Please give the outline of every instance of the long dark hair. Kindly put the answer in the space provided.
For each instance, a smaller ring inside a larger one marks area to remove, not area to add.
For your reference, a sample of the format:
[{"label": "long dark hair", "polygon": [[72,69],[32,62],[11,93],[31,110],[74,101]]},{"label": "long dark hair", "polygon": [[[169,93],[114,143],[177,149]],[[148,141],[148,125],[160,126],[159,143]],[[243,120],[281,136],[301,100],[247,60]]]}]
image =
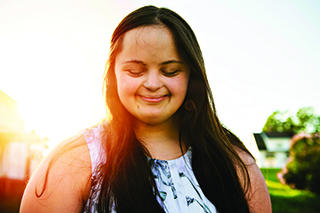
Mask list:
[{"label": "long dark hair", "polygon": [[92,183],[101,185],[98,206],[98,212],[110,212],[114,208],[118,213],[127,212],[165,212],[157,201],[156,197],[158,193],[147,157],[149,152],[137,138],[133,129],[133,117],[122,105],[118,96],[114,69],[116,56],[121,52],[123,38],[126,32],[137,27],[155,25],[164,25],[171,31],[176,47],[181,58],[186,62],[190,69],[190,77],[186,96],[184,102],[176,113],[180,123],[180,138],[187,147],[192,147],[192,169],[204,194],[215,206],[219,212],[250,212],[247,197],[250,181],[246,166],[236,152],[236,148],[242,150],[251,155],[240,140],[222,125],[217,117],[211,90],[207,78],[201,50],[195,35],[187,22],[176,13],[166,8],[158,8],[154,6],[144,6],[132,12],[121,21],[112,35],[109,59],[106,66],[105,77],[105,97],[109,118],[108,122],[105,128],[104,145],[107,159],[94,174],[97,180]]}]

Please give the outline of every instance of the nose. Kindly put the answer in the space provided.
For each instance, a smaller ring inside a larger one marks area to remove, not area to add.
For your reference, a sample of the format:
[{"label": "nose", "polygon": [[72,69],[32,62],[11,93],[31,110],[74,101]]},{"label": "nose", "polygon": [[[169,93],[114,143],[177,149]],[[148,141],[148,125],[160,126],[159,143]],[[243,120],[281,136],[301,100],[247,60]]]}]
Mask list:
[{"label": "nose", "polygon": [[159,75],[157,71],[149,71],[146,76],[145,82],[144,82],[143,86],[149,90],[151,91],[155,91],[161,87],[162,85],[162,83]]}]

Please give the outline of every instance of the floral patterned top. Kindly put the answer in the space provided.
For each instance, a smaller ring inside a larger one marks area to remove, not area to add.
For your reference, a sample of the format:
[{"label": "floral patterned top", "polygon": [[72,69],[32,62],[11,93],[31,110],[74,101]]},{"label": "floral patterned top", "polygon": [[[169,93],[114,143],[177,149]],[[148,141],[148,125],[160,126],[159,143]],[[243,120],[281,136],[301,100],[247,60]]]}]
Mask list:
[{"label": "floral patterned top", "polygon": [[[215,207],[204,195],[193,173],[191,165],[191,157],[192,151],[190,148],[185,155],[173,160],[161,160],[149,158],[149,160],[151,167],[160,196],[157,198],[159,203],[164,206],[165,213],[213,213],[217,212]],[[88,145],[92,164],[92,170],[93,172],[100,162],[102,162],[106,159],[100,159],[99,156],[103,156],[101,146],[101,132],[103,127],[102,125],[83,131],[82,133]],[[98,202],[97,198],[99,194],[99,183],[96,187],[92,187],[90,196],[84,208],[83,212],[96,212],[97,202]],[[95,203],[89,209],[89,203]],[[92,179],[94,182],[95,178],[93,175]]]}]

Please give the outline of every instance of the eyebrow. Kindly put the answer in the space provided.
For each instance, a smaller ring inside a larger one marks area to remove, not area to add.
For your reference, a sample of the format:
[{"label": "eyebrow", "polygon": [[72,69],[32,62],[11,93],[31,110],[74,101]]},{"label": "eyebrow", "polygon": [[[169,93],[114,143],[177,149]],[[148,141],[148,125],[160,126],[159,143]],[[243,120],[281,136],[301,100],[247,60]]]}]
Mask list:
[{"label": "eyebrow", "polygon": [[168,60],[170,61],[166,61],[159,64],[160,66],[169,64],[174,63],[184,64],[184,62],[175,60]]},{"label": "eyebrow", "polygon": [[138,60],[131,60],[123,62],[123,64],[127,64],[132,63],[141,64],[145,66],[147,65],[142,61]]},{"label": "eyebrow", "polygon": [[[169,61],[165,61],[159,64],[159,66],[167,65],[168,64],[175,63],[184,64],[184,62],[176,60],[167,60]],[[139,60],[130,60],[123,62],[123,64],[127,64],[132,63],[140,64],[146,66],[146,65],[143,61]]]}]

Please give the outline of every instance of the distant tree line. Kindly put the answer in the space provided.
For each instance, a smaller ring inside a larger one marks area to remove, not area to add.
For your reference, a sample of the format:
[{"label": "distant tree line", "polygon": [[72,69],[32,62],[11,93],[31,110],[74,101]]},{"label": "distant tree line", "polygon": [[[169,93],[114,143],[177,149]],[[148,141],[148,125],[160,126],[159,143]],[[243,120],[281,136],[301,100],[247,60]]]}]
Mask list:
[{"label": "distant tree line", "polygon": [[311,107],[306,107],[299,109],[297,113],[295,114],[294,114],[288,111],[276,111],[271,114],[268,118],[263,128],[263,132],[292,132],[297,133],[302,132],[311,133],[320,132],[320,116],[316,114],[315,115],[315,110]]}]

